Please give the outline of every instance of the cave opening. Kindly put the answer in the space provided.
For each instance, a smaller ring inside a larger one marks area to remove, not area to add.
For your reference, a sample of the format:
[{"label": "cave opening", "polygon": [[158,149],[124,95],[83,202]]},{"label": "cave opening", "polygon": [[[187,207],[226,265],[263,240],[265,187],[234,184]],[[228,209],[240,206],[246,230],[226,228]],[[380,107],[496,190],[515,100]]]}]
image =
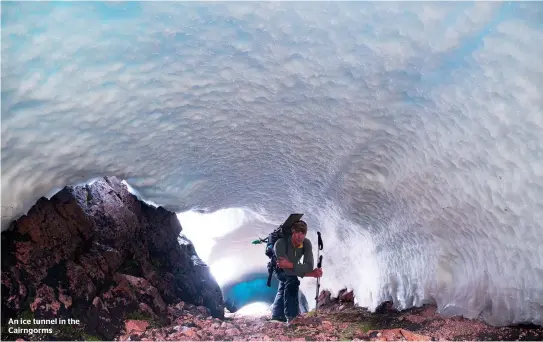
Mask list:
[{"label": "cave opening", "polygon": [[[246,208],[228,208],[210,212],[199,210],[193,210],[182,212],[177,215],[183,228],[183,232],[193,243],[200,258],[209,265],[210,271],[222,290],[227,310],[232,313],[253,316],[271,314],[271,306],[274,301],[279,283],[274,275],[271,280],[270,287],[267,286],[268,275],[267,266],[269,260],[264,251],[264,246],[250,244],[255,238],[267,236],[277,226],[264,215],[252,211]],[[304,290],[300,287],[299,294],[299,309],[302,314],[310,310]]]},{"label": "cave opening", "polygon": [[[178,213],[178,217],[183,229],[183,234],[193,242],[195,249],[199,256],[210,268],[210,272],[221,288],[224,296],[227,310],[240,314],[252,315],[270,313],[270,306],[273,302],[278,285],[277,281],[274,276],[270,287],[266,286],[268,274],[267,269],[268,258],[265,254],[263,246],[250,244],[256,237],[271,232],[274,226],[268,225],[257,217],[254,213],[245,208],[227,208],[211,212],[207,212],[200,210],[192,210]],[[266,232],[266,227],[271,230]]]}]

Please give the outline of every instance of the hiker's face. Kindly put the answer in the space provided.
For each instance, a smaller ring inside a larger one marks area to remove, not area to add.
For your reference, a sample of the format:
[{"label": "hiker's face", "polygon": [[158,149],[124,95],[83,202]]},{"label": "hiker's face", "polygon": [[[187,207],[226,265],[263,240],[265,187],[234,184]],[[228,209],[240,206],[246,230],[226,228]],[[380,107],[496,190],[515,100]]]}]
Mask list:
[{"label": "hiker's face", "polygon": [[292,235],[292,239],[295,245],[297,246],[301,244],[305,238],[305,234],[303,232],[293,231]]}]

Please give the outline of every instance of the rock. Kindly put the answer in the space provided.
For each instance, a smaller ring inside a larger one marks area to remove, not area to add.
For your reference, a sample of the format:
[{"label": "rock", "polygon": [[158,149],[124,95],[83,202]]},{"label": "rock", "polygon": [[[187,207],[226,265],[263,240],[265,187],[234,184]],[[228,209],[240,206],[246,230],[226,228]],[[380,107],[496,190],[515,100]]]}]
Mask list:
[{"label": "rock", "polygon": [[139,303],[138,309],[139,307],[139,312],[140,312],[144,314],[148,314],[148,315],[153,317],[155,314],[154,312],[148,304],[144,303]]},{"label": "rock", "polygon": [[419,334],[414,333],[404,329],[387,329],[380,331],[373,331],[369,332],[368,337],[369,335],[370,340],[377,341],[396,341],[400,340],[409,341],[431,341],[432,339],[431,337]]},{"label": "rock", "polygon": [[101,336],[103,336],[107,339],[113,339],[118,332],[123,328],[123,324],[122,317],[118,316],[119,309],[114,307],[108,308],[100,297],[95,297],[92,302],[92,305],[88,308],[87,313],[88,318],[85,323],[89,332],[96,333]]},{"label": "rock", "polygon": [[318,307],[322,307],[326,305],[331,303],[331,294],[329,291],[325,290],[323,290],[319,295],[317,302]]},{"label": "rock", "polygon": [[382,331],[382,337],[387,341],[395,341],[400,340],[404,337],[403,336],[401,333],[401,329],[388,329]]},{"label": "rock", "polygon": [[238,329],[234,327],[235,328],[230,328],[225,331],[226,336],[232,337],[238,335],[240,333],[240,329],[239,331]]},{"label": "rock", "polygon": [[393,302],[389,301],[385,301],[376,307],[375,312],[376,313],[378,314],[395,313],[399,311],[395,309],[393,305]]},{"label": "rock", "polygon": [[197,329],[193,328],[186,328],[182,330],[183,334],[184,335],[188,337],[193,338],[197,336]]},{"label": "rock", "polygon": [[40,284],[42,285],[38,288],[36,296],[34,300],[30,305],[31,310],[37,315],[46,319],[50,319],[57,318],[61,307],[61,303],[56,300],[55,292],[54,289],[44,284]]},{"label": "rock", "polygon": [[65,294],[66,292],[67,291],[61,288],[60,287],[58,297],[60,302],[63,304],[66,309],[69,309],[72,305],[72,300],[71,296]]},{"label": "rock", "polygon": [[185,303],[182,301],[179,302],[173,305],[168,306],[168,316],[169,314],[171,320],[173,321],[174,320],[182,315],[184,311],[184,307]]},{"label": "rock", "polygon": [[417,334],[412,332],[404,329],[399,329],[401,330],[401,334],[404,336],[407,341],[432,341],[432,337],[419,334]]},{"label": "rock", "polygon": [[139,303],[146,302],[148,306],[152,307],[154,312],[158,314],[166,314],[166,305],[156,288],[143,278],[136,277],[124,274],[117,273],[113,276],[113,280],[117,283],[117,286],[111,290],[113,292],[113,296],[118,297],[125,294],[131,298],[129,299],[134,299]]},{"label": "rock", "polygon": [[175,213],[145,204],[132,195],[118,178],[105,177],[89,185],[64,188],[50,199],[42,198],[23,216],[11,224],[10,229],[2,233],[2,326],[10,319],[29,309],[36,318],[63,317],[79,319],[88,334],[111,340],[124,328],[124,320],[127,315],[143,315],[162,324],[169,321],[171,316],[180,316],[184,310],[183,305],[169,310],[167,305],[182,302],[198,306],[201,315],[224,319],[224,302],[220,288],[211,275],[208,267],[197,255],[191,242],[180,233],[182,229]]},{"label": "rock", "polygon": [[201,315],[206,317],[209,316],[210,312],[211,311],[207,308],[203,306],[199,306],[196,308],[197,310]]},{"label": "rock", "polygon": [[146,321],[140,320],[129,320],[125,321],[125,333],[129,335],[134,334],[138,335],[142,334],[146,330],[149,325],[150,324]]},{"label": "rock", "polygon": [[279,328],[284,326],[284,323],[280,322],[271,322],[267,323],[267,326],[272,329]]},{"label": "rock", "polygon": [[354,294],[352,290],[347,292],[346,290],[342,290],[343,292],[340,291],[339,300],[344,303],[347,302],[351,303],[354,302]]}]

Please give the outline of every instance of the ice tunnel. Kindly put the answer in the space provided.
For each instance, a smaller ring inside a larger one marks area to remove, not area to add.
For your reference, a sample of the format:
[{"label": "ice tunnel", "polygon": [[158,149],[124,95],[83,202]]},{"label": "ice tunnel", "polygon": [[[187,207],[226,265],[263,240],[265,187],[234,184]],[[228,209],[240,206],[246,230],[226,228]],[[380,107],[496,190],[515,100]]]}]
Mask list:
[{"label": "ice tunnel", "polygon": [[[373,310],[384,300],[392,300],[399,309],[434,302],[442,314],[480,318],[493,325],[543,322],[543,68],[543,4],[536,2],[401,2],[295,3],[95,2],[2,2],[1,174],[2,230],[15,218],[25,213],[41,196],[47,196],[67,184],[82,184],[96,177],[114,175],[126,180],[144,199],[179,213],[197,209],[211,212],[231,208],[242,208],[246,216],[228,233],[219,233],[220,225],[209,225],[201,229],[216,233],[209,262],[242,257],[233,271],[239,279],[263,270],[262,251],[248,248],[246,242],[283,220],[292,212],[303,212],[310,228],[308,237],[314,241],[319,230],[325,241],[322,287],[337,292],[345,286],[354,290],[357,304]],[[314,280],[304,279],[301,287],[308,293],[314,292]]]}]

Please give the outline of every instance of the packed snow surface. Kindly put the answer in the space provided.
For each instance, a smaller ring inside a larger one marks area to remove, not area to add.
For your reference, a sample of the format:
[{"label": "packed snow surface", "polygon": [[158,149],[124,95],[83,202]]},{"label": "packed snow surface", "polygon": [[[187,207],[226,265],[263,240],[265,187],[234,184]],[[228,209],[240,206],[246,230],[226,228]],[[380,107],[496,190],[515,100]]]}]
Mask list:
[{"label": "packed snow surface", "polygon": [[[543,323],[543,4],[539,2],[431,2],[263,3],[127,2],[2,2],[2,155],[2,228],[29,209],[39,197],[50,195],[66,184],[78,184],[106,174],[122,177],[144,198],[172,210],[242,208],[274,224],[282,222],[291,212],[303,212],[316,247],[316,231],[321,230],[325,242],[322,287],[337,291],[345,285],[355,290],[358,303],[372,309],[382,301],[392,299],[400,309],[434,300],[442,313],[479,317],[494,325],[522,322]],[[249,243],[261,233],[246,223],[229,249],[221,242],[222,255],[244,256],[243,264],[262,268],[262,249]],[[303,279],[303,288],[312,296],[315,280]]]}]

